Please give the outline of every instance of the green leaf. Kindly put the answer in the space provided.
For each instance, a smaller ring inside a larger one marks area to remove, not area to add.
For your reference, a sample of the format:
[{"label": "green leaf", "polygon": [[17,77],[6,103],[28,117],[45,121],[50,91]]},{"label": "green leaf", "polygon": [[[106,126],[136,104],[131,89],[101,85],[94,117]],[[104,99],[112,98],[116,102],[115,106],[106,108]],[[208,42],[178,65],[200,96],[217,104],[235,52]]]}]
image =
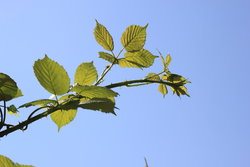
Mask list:
[{"label": "green leaf", "polygon": [[78,66],[76,70],[75,75],[74,83],[77,84],[77,83],[81,85],[89,85],[93,84],[96,80],[98,76],[95,66],[94,67],[93,62],[89,62],[91,63],[83,63]]},{"label": "green leaf", "polygon": [[66,100],[69,99],[69,95],[64,95],[66,96],[62,96],[59,100],[60,103],[67,101],[62,107],[63,108],[56,111],[51,114],[50,115],[52,120],[58,127],[58,131],[60,131],[60,128],[68,124],[72,121],[73,121],[77,113],[77,109],[78,105],[75,105],[79,103],[77,102],[72,103],[74,104],[68,104],[70,103]]},{"label": "green leaf", "polygon": [[132,63],[136,63],[137,64],[141,67],[142,67],[146,68],[151,66],[153,64],[154,60],[157,56],[152,55],[150,52],[144,49],[141,50],[137,52],[126,52],[125,55],[124,54],[126,60]]},{"label": "green leaf", "polygon": [[121,42],[125,49],[129,52],[133,52],[138,51],[142,49],[145,43],[146,39],[146,29],[148,25],[148,24],[144,27],[143,27],[136,25],[132,25],[127,28],[123,33],[121,38]]},{"label": "green leaf", "polygon": [[0,167],[33,167],[35,166],[27,165],[21,165],[17,163],[15,163],[8,158],[4,156],[0,155]]},{"label": "green leaf", "polygon": [[160,58],[164,67],[164,70],[167,68],[166,65],[165,61],[160,51],[158,51],[160,56]]},{"label": "green leaf", "polygon": [[118,63],[116,58],[112,55],[108,53],[102,52],[98,52],[100,58],[101,58],[111,63],[117,64]]},{"label": "green leaf", "polygon": [[48,99],[39,99],[41,100],[37,100],[30,102],[24,104],[19,107],[20,108],[27,107],[25,108],[32,106],[45,106],[49,104],[54,104],[58,103],[54,100]]},{"label": "green leaf", "polygon": [[104,98],[115,97],[119,94],[115,92],[110,89],[106,88],[107,87],[93,86],[87,86],[77,85],[73,87],[71,91],[73,91],[85,97],[92,98]]},{"label": "green leaf", "polygon": [[133,67],[142,69],[142,68],[139,64],[132,62],[130,62],[124,58],[120,58],[119,60],[118,58],[118,62],[119,66],[124,68],[129,67]]},{"label": "green leaf", "polygon": [[173,94],[177,94],[178,96],[182,95],[186,95],[186,96],[190,97],[190,96],[187,91],[187,88],[184,86],[179,86],[175,87],[170,87],[173,92]]},{"label": "green leaf", "polygon": [[66,93],[67,93],[70,87],[70,80],[68,75],[64,68],[56,62],[52,60],[46,55],[45,55],[44,59],[38,59],[35,63],[33,68],[34,70],[35,75],[39,82],[46,90],[52,94],[57,95],[62,95]]},{"label": "green leaf", "polygon": [[158,87],[158,91],[163,94],[163,97],[165,97],[165,96],[168,92],[167,88],[165,84],[160,84]]},{"label": "green leaf", "polygon": [[19,89],[18,88],[17,93],[14,98],[17,98],[23,96],[22,91]]},{"label": "green leaf", "polygon": [[8,101],[12,99],[17,95],[18,89],[18,88],[15,81],[7,75],[3,73],[0,73],[0,101]]},{"label": "green leaf", "polygon": [[159,75],[158,75],[155,73],[149,73],[146,77],[146,79],[148,79],[156,81],[160,81],[160,79]]},{"label": "green leaf", "polygon": [[97,42],[105,49],[109,51],[113,51],[114,48],[113,39],[112,37],[106,28],[107,27],[104,27],[101,23],[100,25],[96,19],[96,26],[94,30],[94,35]]},{"label": "green leaf", "polygon": [[80,102],[79,107],[83,108],[84,109],[96,110],[106,113],[111,113],[115,115],[116,115],[114,111],[115,105],[115,104],[111,99],[103,98],[94,98],[90,100],[85,100],[81,101],[81,104]]},{"label": "green leaf", "polygon": [[172,60],[171,56],[170,55],[169,53],[166,57],[166,64],[165,62],[166,66],[167,67],[168,67]]},{"label": "green leaf", "polygon": [[15,106],[16,105],[9,105],[11,106],[7,107],[8,112],[10,115],[14,114],[12,115],[19,116],[18,113],[19,112]]},{"label": "green leaf", "polygon": [[163,80],[166,80],[172,83],[183,83],[181,84],[192,83],[180,75],[176,74],[166,74],[168,75],[164,74],[162,77]]}]

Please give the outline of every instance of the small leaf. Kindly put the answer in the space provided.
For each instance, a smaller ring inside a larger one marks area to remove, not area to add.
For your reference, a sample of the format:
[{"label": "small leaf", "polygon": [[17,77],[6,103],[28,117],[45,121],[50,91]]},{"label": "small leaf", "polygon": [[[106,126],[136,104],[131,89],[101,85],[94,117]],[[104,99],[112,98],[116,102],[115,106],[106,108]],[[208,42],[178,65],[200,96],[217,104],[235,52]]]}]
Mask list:
[{"label": "small leaf", "polygon": [[102,52],[98,52],[100,58],[101,58],[111,63],[117,64],[117,59],[112,55],[108,53]]},{"label": "small leaf", "polygon": [[185,95],[189,97],[191,96],[187,93],[187,88],[184,86],[179,86],[177,87],[170,87],[174,94],[177,94],[178,96],[183,95]]},{"label": "small leaf", "polygon": [[7,107],[8,112],[10,115],[14,114],[12,115],[19,116],[18,113],[19,112],[15,106],[16,105],[9,105],[11,106]]},{"label": "small leaf", "polygon": [[170,55],[169,53],[166,57],[166,64],[165,62],[166,66],[167,67],[168,67],[172,60],[171,56]]},{"label": "small leaf", "polygon": [[52,94],[58,95],[62,95],[68,92],[68,91],[70,87],[70,80],[68,75],[64,68],[56,62],[52,60],[46,55],[45,56],[43,59],[38,59],[35,63],[33,69],[34,67],[34,72],[36,77],[41,85],[49,92]]},{"label": "small leaf", "polygon": [[19,107],[20,108],[26,107],[27,109],[27,107],[36,106],[45,106],[49,104],[54,104],[58,103],[54,100],[48,99],[39,99],[41,100],[37,100],[30,102],[24,104]]},{"label": "small leaf", "polygon": [[148,79],[156,81],[160,81],[160,77],[155,73],[149,73],[146,77],[146,79]]},{"label": "small leaf", "polygon": [[83,63],[78,66],[76,70],[75,75],[74,83],[77,84],[77,83],[81,85],[89,85],[93,84],[96,80],[98,76],[97,73],[95,66],[94,67],[93,62],[89,63]]},{"label": "small leaf", "polygon": [[133,52],[138,51],[142,49],[145,43],[146,39],[146,29],[148,25],[148,24],[144,27],[143,27],[136,25],[132,25],[127,28],[122,35],[121,40],[121,42],[125,49],[129,52]]},{"label": "small leaf", "polygon": [[3,73],[0,73],[0,101],[8,101],[16,97],[18,90],[18,88],[15,81],[7,75]]},{"label": "small leaf", "polygon": [[[58,131],[60,131],[60,128],[68,124],[72,121],[73,121],[77,113],[77,108],[78,106],[74,104],[72,105],[67,105],[67,103],[65,103],[63,107],[61,107],[63,108],[54,112],[50,115],[52,120],[58,127]],[[66,96],[63,96],[58,100],[62,102],[63,101],[68,99],[69,97],[69,95],[64,95]]]},{"label": "small leaf", "polygon": [[163,97],[165,97],[165,96],[168,92],[167,88],[165,84],[160,84],[158,87],[158,91],[163,94]]},{"label": "small leaf", "polygon": [[114,111],[115,105],[115,104],[111,99],[103,98],[94,98],[90,100],[85,100],[81,101],[81,104],[80,102],[79,107],[86,109],[95,110],[96,110],[106,113],[111,113],[115,115],[116,115]]},{"label": "small leaf", "polygon": [[109,51],[113,51],[114,48],[113,39],[112,37],[106,28],[107,27],[104,27],[101,23],[100,25],[96,19],[96,26],[94,30],[94,35],[97,42],[105,49]]},{"label": "small leaf", "polygon": [[124,54],[126,60],[130,62],[135,63],[142,67],[146,68],[151,66],[153,64],[154,60],[157,56],[152,55],[150,52],[144,49],[141,50],[137,52],[126,52],[125,55]]},{"label": "small leaf", "polygon": [[35,166],[27,165],[21,165],[17,163],[15,163],[8,158],[4,156],[0,155],[0,167],[33,167]]},{"label": "small leaf", "polygon": [[132,62],[130,62],[124,58],[120,58],[119,60],[118,58],[118,62],[119,66],[124,68],[129,67],[139,68],[142,69],[142,68],[139,64]]},{"label": "small leaf", "polygon": [[176,74],[168,74],[166,75],[165,73],[163,76],[162,74],[162,79],[165,80],[166,80],[172,83],[183,83],[181,84],[192,83],[180,75]]},{"label": "small leaf", "polygon": [[93,86],[85,86],[77,85],[73,87],[71,91],[73,91],[85,97],[92,98],[106,98],[115,97],[119,94],[115,92],[110,89],[106,88],[107,87]]}]

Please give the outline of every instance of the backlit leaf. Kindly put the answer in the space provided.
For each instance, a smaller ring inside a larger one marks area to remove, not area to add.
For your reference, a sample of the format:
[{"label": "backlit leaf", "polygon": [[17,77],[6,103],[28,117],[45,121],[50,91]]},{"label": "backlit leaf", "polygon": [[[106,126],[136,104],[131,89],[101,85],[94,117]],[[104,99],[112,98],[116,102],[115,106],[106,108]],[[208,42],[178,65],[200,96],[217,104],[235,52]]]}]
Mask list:
[{"label": "backlit leaf", "polygon": [[18,88],[17,93],[14,98],[17,98],[23,96],[22,91],[19,89]]},{"label": "backlit leaf", "polygon": [[116,115],[114,111],[115,105],[115,104],[112,100],[104,98],[94,98],[90,100],[82,101],[79,105],[80,107],[85,109],[96,110],[106,113],[111,113],[115,115]]},{"label": "backlit leaf", "polygon": [[138,68],[142,69],[142,68],[139,64],[131,62],[130,62],[124,58],[120,58],[119,60],[118,58],[118,65],[121,67],[125,67],[123,68],[130,67]]},{"label": "backlit leaf", "polygon": [[166,63],[165,63],[167,67],[168,67],[172,60],[172,59],[169,53],[166,57]]},{"label": "backlit leaf", "polygon": [[168,74],[166,75],[165,73],[163,76],[162,74],[162,79],[165,80],[166,80],[172,83],[182,83],[183,84],[190,83],[190,81],[189,81],[180,75],[176,74]]},{"label": "backlit leaf", "polygon": [[17,95],[18,89],[18,88],[15,81],[7,75],[3,73],[0,73],[0,101],[8,101],[12,99]]},{"label": "backlit leaf", "polygon": [[21,165],[17,163],[15,163],[8,158],[4,156],[0,155],[0,167],[34,167],[30,165]]},{"label": "backlit leaf", "polygon": [[78,66],[75,73],[75,77],[74,81],[75,85],[77,83],[81,85],[89,85],[93,84],[96,80],[98,76],[97,73],[95,66],[94,67],[93,62],[89,63],[83,63]]},{"label": "backlit leaf", "polygon": [[106,28],[107,27],[104,27],[101,23],[100,25],[96,19],[96,26],[94,30],[94,35],[97,42],[105,49],[109,51],[113,51],[114,48],[113,39],[112,37]]},{"label": "backlit leaf", "polygon": [[187,88],[184,86],[179,86],[177,87],[170,87],[174,94],[177,94],[178,96],[182,95],[186,95],[186,96],[190,97],[190,96],[187,91]]},{"label": "backlit leaf", "polygon": [[[66,125],[72,121],[73,121],[76,115],[77,111],[77,105],[70,105],[68,108],[67,105],[66,105],[62,108],[64,109],[60,109],[56,111],[51,114],[50,115],[52,120],[58,127],[58,131],[60,131],[60,128]],[[60,101],[64,101],[64,100],[69,98],[69,95],[64,95],[66,96],[62,96],[59,100]]]},{"label": "backlit leaf", "polygon": [[125,49],[129,52],[133,52],[138,51],[142,49],[145,43],[146,39],[146,29],[148,25],[147,25],[144,27],[143,27],[136,25],[131,25],[124,31],[121,38],[121,42]]},{"label": "backlit leaf", "polygon": [[168,92],[167,88],[165,84],[160,84],[158,87],[158,91],[163,94],[163,97],[165,97],[165,96]]},{"label": "backlit leaf", "polygon": [[117,62],[116,58],[112,55],[108,53],[102,52],[97,53],[99,54],[99,57],[111,63],[117,64]]},{"label": "backlit leaf", "polygon": [[137,52],[126,52],[125,55],[124,54],[126,60],[130,62],[135,63],[142,67],[146,68],[151,66],[153,64],[154,60],[157,56],[152,55],[150,52],[144,49],[141,50]]},{"label": "backlit leaf", "polygon": [[37,100],[30,102],[24,104],[19,107],[20,108],[26,107],[27,109],[27,107],[36,106],[45,106],[49,104],[56,104],[56,101],[55,100],[47,99],[39,99],[41,100]]},{"label": "backlit leaf", "polygon": [[95,86],[87,86],[77,85],[73,87],[71,91],[73,91],[85,97],[92,98],[105,98],[114,97],[118,95],[118,93],[117,93],[112,90],[105,87]]},{"label": "backlit leaf", "polygon": [[52,60],[46,55],[45,56],[43,59],[38,59],[35,63],[33,68],[34,70],[35,75],[39,82],[46,90],[52,94],[59,95],[65,94],[69,90],[70,84],[70,80],[67,73],[63,67],[56,62]]},{"label": "backlit leaf", "polygon": [[160,77],[155,73],[149,73],[146,77],[146,79],[148,79],[156,81],[160,81]]}]

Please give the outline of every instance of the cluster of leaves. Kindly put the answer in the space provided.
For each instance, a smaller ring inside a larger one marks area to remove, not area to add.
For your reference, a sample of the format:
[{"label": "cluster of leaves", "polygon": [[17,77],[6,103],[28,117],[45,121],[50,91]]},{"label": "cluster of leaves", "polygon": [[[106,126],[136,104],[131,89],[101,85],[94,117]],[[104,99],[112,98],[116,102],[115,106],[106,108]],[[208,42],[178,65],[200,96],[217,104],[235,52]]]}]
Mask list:
[{"label": "cluster of leaves", "polygon": [[[173,74],[170,72],[168,67],[171,61],[171,56],[169,55],[164,59],[161,53],[159,52],[163,65],[163,70],[158,73],[149,73],[146,77],[142,79],[120,82],[104,86],[99,86],[104,80],[104,78],[114,65],[118,65],[121,67],[131,68],[131,67],[140,69],[147,68],[153,65],[155,58],[160,57],[154,55],[144,48],[146,40],[146,30],[148,25],[143,27],[136,25],[129,26],[123,33],[121,37],[121,43],[123,47],[117,55],[113,52],[114,48],[113,38],[104,26],[96,21],[96,26],[94,30],[94,35],[96,40],[107,52],[99,52],[99,57],[110,63],[104,70],[99,77],[93,62],[85,62],[80,64],[76,69],[73,83],[71,84],[69,76],[64,67],[59,64],[55,61],[51,59],[46,55],[43,59],[39,59],[35,62],[33,67],[34,73],[41,86],[50,93],[53,95],[48,99],[40,99],[29,102],[22,105],[17,108],[13,105],[7,106],[6,102],[15,98],[22,96],[22,92],[17,86],[16,82],[7,75],[0,72],[0,101],[4,101],[4,105],[0,107],[1,111],[1,116],[0,129],[6,127],[4,131],[0,131],[0,137],[19,129],[23,130],[27,129],[27,125],[39,119],[49,115],[54,123],[58,126],[58,131],[64,126],[69,123],[75,118],[78,108],[93,110],[97,110],[102,112],[115,114],[115,99],[118,95],[118,93],[112,90],[112,88],[124,86],[136,86],[157,83],[159,84],[158,90],[165,96],[168,92],[167,85],[177,96],[184,95],[189,96],[187,89],[184,85],[189,82],[183,77],[177,74]],[[35,106],[39,107],[31,113],[27,120],[17,125],[5,124],[6,112],[17,114],[21,108],[26,108]],[[42,109],[46,109],[42,113],[35,116],[35,113]],[[125,51],[122,57],[118,57]]]}]

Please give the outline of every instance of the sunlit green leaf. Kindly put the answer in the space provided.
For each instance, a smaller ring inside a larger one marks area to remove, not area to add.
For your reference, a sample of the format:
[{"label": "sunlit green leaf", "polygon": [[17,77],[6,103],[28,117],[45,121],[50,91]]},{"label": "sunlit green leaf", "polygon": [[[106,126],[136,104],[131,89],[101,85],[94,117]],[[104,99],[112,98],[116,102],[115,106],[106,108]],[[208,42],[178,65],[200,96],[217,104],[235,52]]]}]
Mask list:
[{"label": "sunlit green leaf", "polygon": [[169,53],[166,57],[166,63],[165,63],[167,67],[168,67],[172,60],[172,59]]},{"label": "sunlit green leaf", "polygon": [[8,101],[12,99],[17,95],[18,89],[18,88],[15,81],[7,75],[3,73],[0,73],[0,101]]},{"label": "sunlit green leaf", "polygon": [[184,86],[179,86],[177,87],[170,87],[174,94],[177,94],[178,96],[182,95],[186,95],[186,96],[190,97],[190,96],[187,91],[187,88]]},{"label": "sunlit green leaf", "polygon": [[81,104],[80,102],[79,107],[86,109],[95,110],[96,110],[106,113],[111,113],[115,115],[116,115],[114,111],[115,105],[115,104],[111,99],[103,98],[94,98],[90,100],[85,100],[81,101]]},{"label": "sunlit green leaf", "polygon": [[27,107],[25,108],[32,106],[45,106],[49,104],[54,104],[58,103],[54,100],[48,99],[39,99],[41,100],[37,100],[30,102],[24,104],[19,107],[20,108]]},{"label": "sunlit green leaf", "polygon": [[165,96],[168,92],[167,88],[165,84],[160,84],[158,87],[158,91],[163,94],[163,97],[165,97]]},{"label": "sunlit green leaf", "polygon": [[[77,105],[71,105],[69,106],[65,105],[61,108],[63,109],[60,109],[54,112],[50,115],[52,120],[58,127],[58,131],[60,131],[60,128],[66,125],[72,121],[73,121],[76,115],[77,111]],[[64,95],[66,96],[62,96],[59,100],[60,101],[64,101],[64,100],[69,98],[69,95]]]},{"label": "sunlit green leaf", "polygon": [[166,74],[168,75],[164,74],[162,77],[163,80],[166,80],[172,83],[180,83],[185,84],[186,83],[190,83],[190,81],[189,81],[180,75],[176,74]]},{"label": "sunlit green leaf", "polygon": [[100,25],[96,19],[96,26],[94,30],[94,35],[97,42],[105,49],[109,51],[113,51],[114,48],[113,39],[112,37],[106,28],[107,27],[104,27],[101,23]]},{"label": "sunlit green leaf", "polygon": [[0,167],[33,167],[35,166],[27,165],[21,165],[17,163],[15,163],[8,158],[4,156],[0,155]]},{"label": "sunlit green leaf", "polygon": [[149,73],[146,77],[146,79],[148,79],[156,81],[160,81],[160,77],[155,73]]},{"label": "sunlit green leaf", "polygon": [[129,52],[133,52],[138,51],[142,49],[145,43],[146,39],[146,29],[148,25],[147,25],[144,27],[143,27],[136,25],[131,25],[124,31],[121,38],[121,42],[125,49]]},{"label": "sunlit green leaf", "polygon": [[166,68],[166,64],[164,59],[160,51],[158,51],[160,56],[160,58],[164,67],[164,71]]},{"label": "sunlit green leaf", "polygon": [[19,112],[15,106],[16,105],[9,105],[11,106],[7,107],[8,112],[11,116],[12,114],[18,116],[19,116],[18,113]]},{"label": "sunlit green leaf", "polygon": [[22,91],[19,89],[18,88],[16,96],[13,98],[17,98],[23,96]]},{"label": "sunlit green leaf", "polygon": [[131,62],[130,62],[124,58],[120,58],[119,60],[118,58],[118,63],[120,67],[125,67],[123,68],[130,67],[138,68],[142,69],[142,68],[139,64]]},{"label": "sunlit green leaf", "polygon": [[74,83],[76,84],[77,83],[81,85],[89,85],[93,84],[96,80],[98,76],[97,73],[95,66],[94,67],[93,62],[89,63],[84,63],[80,64],[76,70],[75,75]]},{"label": "sunlit green leaf", "polygon": [[102,52],[97,53],[99,54],[99,57],[111,63],[117,64],[117,62],[116,58],[112,55],[108,53]]},{"label": "sunlit green leaf", "polygon": [[142,67],[146,68],[149,67],[153,64],[154,60],[157,56],[152,55],[150,52],[144,49],[141,50],[136,52],[126,52],[125,55],[124,54],[126,60],[130,62],[135,63]]},{"label": "sunlit green leaf", "polygon": [[71,91],[73,91],[85,97],[92,98],[105,98],[114,97],[118,95],[118,93],[117,93],[112,90],[105,87],[95,86],[85,86],[77,85],[73,87]]},{"label": "sunlit green leaf", "polygon": [[64,66],[61,66],[56,62],[52,60],[46,55],[45,56],[43,59],[38,59],[35,63],[33,69],[34,67],[34,72],[36,77],[41,85],[48,91],[52,94],[59,95],[65,94],[69,90],[70,84],[70,80],[67,73],[63,67]]}]

